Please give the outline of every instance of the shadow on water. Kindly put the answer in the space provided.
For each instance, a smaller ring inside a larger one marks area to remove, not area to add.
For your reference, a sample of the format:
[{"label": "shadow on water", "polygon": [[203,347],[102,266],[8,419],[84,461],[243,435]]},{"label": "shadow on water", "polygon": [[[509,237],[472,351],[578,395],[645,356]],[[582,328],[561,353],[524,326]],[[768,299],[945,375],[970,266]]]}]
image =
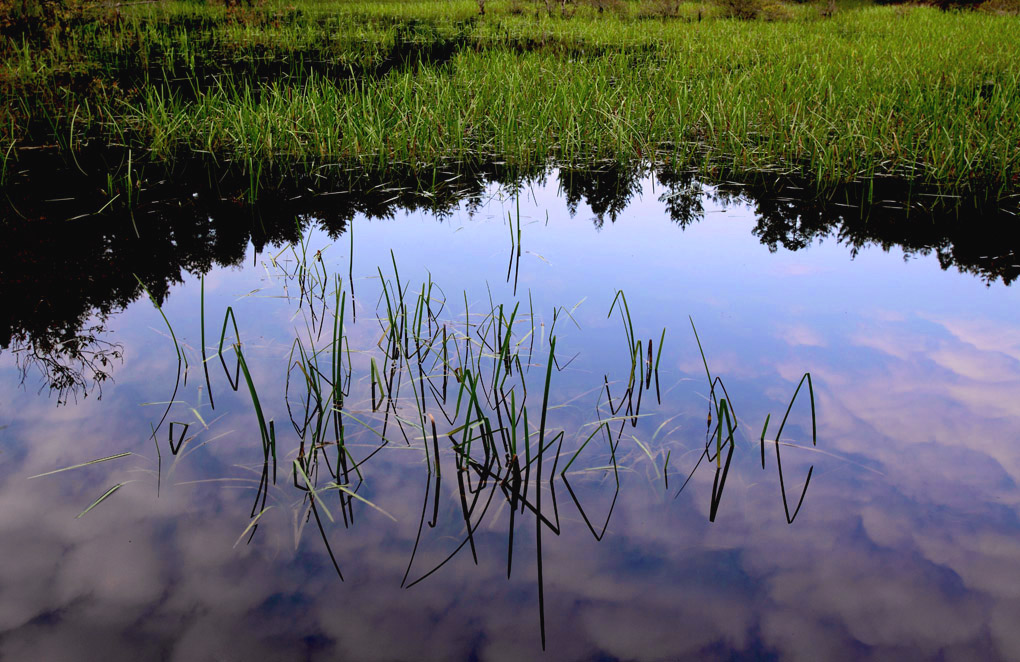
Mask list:
[{"label": "shadow on water", "polygon": [[757,219],[753,232],[769,250],[802,250],[821,239],[834,239],[853,255],[866,246],[899,247],[908,257],[935,254],[943,268],[969,273],[989,284],[1011,285],[1020,273],[1020,236],[1016,229],[1016,210],[936,196],[909,189],[895,179],[848,185],[822,196],[794,179],[771,177],[754,182],[705,182],[691,173],[631,166],[518,170],[495,163],[454,163],[433,169],[397,165],[379,173],[335,165],[304,176],[260,170],[254,173],[225,164],[192,162],[172,167],[133,163],[130,156],[109,151],[87,151],[70,164],[42,150],[24,152],[5,186],[0,241],[11,249],[0,266],[0,289],[6,301],[0,322],[1,347],[15,353],[26,373],[38,370],[62,399],[102,384],[120,351],[103,336],[106,319],[143,295],[138,279],[145,283],[157,305],[186,274],[204,274],[215,266],[240,265],[250,243],[256,251],[297,241],[301,233],[313,226],[338,239],[357,215],[385,220],[402,211],[423,211],[442,219],[464,204],[469,212],[479,209],[493,186],[516,192],[554,177],[572,215],[582,202],[590,208],[595,229],[616,222],[634,197],[652,190],[681,231],[704,219],[705,203],[749,206]]}]

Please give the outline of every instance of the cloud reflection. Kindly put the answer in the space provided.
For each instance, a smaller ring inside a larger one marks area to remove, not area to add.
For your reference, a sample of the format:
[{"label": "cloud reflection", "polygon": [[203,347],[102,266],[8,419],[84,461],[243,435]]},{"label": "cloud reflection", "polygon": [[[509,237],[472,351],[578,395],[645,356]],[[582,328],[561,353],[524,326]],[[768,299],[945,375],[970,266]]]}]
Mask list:
[{"label": "cloud reflection", "polygon": [[[1020,619],[1020,445],[1020,337],[1010,326],[979,318],[962,321],[906,312],[895,315],[861,315],[835,325],[809,319],[775,325],[777,349],[736,341],[711,356],[713,367],[753,400],[745,414],[757,425],[762,411],[780,412],[807,363],[815,377],[822,453],[792,448],[783,457],[792,492],[813,463],[815,471],[803,512],[792,527],[785,523],[771,449],[762,473],[754,444],[741,447],[717,523],[707,523],[712,473],[699,473],[676,501],[634,443],[621,448],[630,469],[604,543],[595,542],[560,486],[561,536],[543,536],[550,660],[786,659],[813,660],[1017,658],[1020,651],[1015,625]],[[534,519],[518,519],[513,577],[506,579],[506,506],[499,503],[477,534],[479,566],[466,553],[411,590],[400,588],[426,488],[418,458],[405,451],[381,454],[373,463],[367,491],[398,523],[360,506],[355,527],[326,527],[348,581],[339,583],[297,493],[281,480],[253,544],[233,546],[250,519],[251,482],[198,483],[211,478],[249,478],[257,441],[244,393],[222,397],[225,415],[206,435],[233,431],[177,463],[171,479],[167,455],[158,499],[147,409],[137,402],[158,400],[155,384],[175,366],[142,350],[158,322],[137,314],[124,336],[131,360],[105,400],[59,409],[0,380],[7,439],[0,493],[0,659],[201,659],[514,660],[539,658]],[[681,374],[663,409],[691,414],[664,439],[680,450],[700,441],[703,412],[686,401],[702,384],[701,364],[693,350],[671,363]],[[454,488],[443,486],[440,525],[427,532],[412,572],[420,575],[450,552],[462,534]],[[291,320],[284,314],[265,314],[253,355],[270,366],[285,362],[286,346],[275,340]],[[139,455],[31,482],[23,477],[127,449]],[[604,487],[596,475],[574,482],[597,519],[605,510]],[[112,484],[136,479],[80,521],[74,517]],[[281,393],[284,369],[259,372],[259,391]],[[799,408],[783,438],[804,444],[810,433]],[[250,275],[238,275],[223,291],[251,291]],[[374,320],[358,339],[360,346],[375,342]],[[675,453],[677,476],[694,460]],[[757,329],[753,311],[734,324]],[[181,398],[197,403],[194,383]]]}]

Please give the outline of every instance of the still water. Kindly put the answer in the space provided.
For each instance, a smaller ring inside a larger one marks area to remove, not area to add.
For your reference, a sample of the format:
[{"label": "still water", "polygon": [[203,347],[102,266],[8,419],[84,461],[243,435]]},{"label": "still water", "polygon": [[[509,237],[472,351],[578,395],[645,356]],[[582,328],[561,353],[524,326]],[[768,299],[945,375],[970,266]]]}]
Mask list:
[{"label": "still water", "polygon": [[[349,191],[317,196],[312,207],[199,205],[187,197],[114,221],[35,209],[6,223],[5,322],[0,376],[0,659],[350,659],[355,660],[1020,659],[1020,325],[1013,235],[991,235],[979,218],[876,214],[647,174],[618,187],[555,171],[517,186],[485,182],[438,203],[425,194],[410,202],[398,186],[375,185],[372,204],[352,204]],[[37,475],[125,453],[120,457],[31,479]],[[237,340],[253,385],[239,371]]]}]

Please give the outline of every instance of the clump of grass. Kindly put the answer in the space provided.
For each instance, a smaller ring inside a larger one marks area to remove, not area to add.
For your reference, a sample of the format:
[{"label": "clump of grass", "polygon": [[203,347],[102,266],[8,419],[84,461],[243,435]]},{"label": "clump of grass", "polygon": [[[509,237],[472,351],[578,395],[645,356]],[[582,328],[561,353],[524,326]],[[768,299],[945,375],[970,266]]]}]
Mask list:
[{"label": "clump of grass", "polygon": [[743,20],[750,20],[758,18],[761,14],[765,6],[763,0],[715,0],[722,11],[723,16]]},{"label": "clump of grass", "polygon": [[987,0],[978,5],[977,9],[982,12],[995,15],[1008,16],[1015,16],[1020,14],[1020,1],[1016,0]]},{"label": "clump of grass", "polygon": [[[431,576],[462,550],[469,549],[476,564],[485,547],[474,539],[492,504],[508,510],[506,554],[508,580],[512,572],[515,532],[524,517],[534,516],[539,630],[543,647],[546,637],[543,537],[561,534],[555,480],[559,475],[586,526],[598,541],[606,535],[621,488],[621,472],[648,458],[650,484],[668,483],[672,450],[665,442],[672,432],[662,432],[675,416],[663,420],[647,442],[623,433],[628,423],[635,429],[641,419],[642,394],[658,382],[666,329],[657,338],[639,339],[626,294],[616,291],[608,316],[619,315],[626,345],[626,392],[614,401],[606,375],[604,392],[612,416],[604,417],[603,387],[596,385],[595,419],[569,431],[557,413],[563,406],[553,377],[571,363],[558,358],[557,320],[573,319],[573,309],[556,308],[548,330],[521,300],[506,302],[471,303],[465,291],[463,317],[447,305],[446,296],[429,275],[416,291],[399,270],[396,255],[391,252],[392,273],[377,269],[380,292],[375,317],[362,323],[378,324],[378,340],[353,359],[346,328],[346,292],[342,279],[329,271],[320,251],[311,252],[303,234],[289,246],[293,267],[278,259],[287,249],[269,258],[295,311],[293,319],[304,322],[291,347],[283,396],[297,440],[278,433],[263,407],[269,400],[257,390],[232,307],[225,311],[218,351],[222,357],[233,324],[233,352],[248,392],[260,438],[262,468],[249,521],[236,542],[253,537],[274,505],[266,506],[269,490],[298,489],[294,522],[313,520],[339,579],[345,579],[331,541],[332,525],[354,526],[358,503],[395,522],[395,518],[362,487],[371,484],[368,462],[402,436],[401,449],[422,457],[426,486],[417,536],[401,585],[410,588]],[[708,382],[709,411],[704,447],[691,475],[706,460],[715,465],[709,520],[717,518],[736,446],[737,414],[722,379],[711,373],[701,340],[691,321]],[[443,561],[411,580],[411,574],[424,530],[429,502],[434,507],[429,529],[437,525],[443,475],[449,483],[456,482],[457,517],[463,519],[463,539]],[[586,495],[570,483],[580,473],[611,473],[613,496],[604,518],[591,516],[584,506]],[[812,474],[810,469],[797,505],[790,511],[780,456],[781,437],[802,386],[811,399],[813,442],[816,438],[813,385],[805,373],[774,439],[782,496],[789,523],[798,516]],[[188,442],[189,423],[170,422],[168,437],[174,455]],[[125,452],[38,475],[34,478],[111,461],[129,455]],[[131,480],[114,484],[78,516],[85,516]],[[282,455],[293,479],[277,486],[277,461]],[[521,231],[510,216],[512,253],[520,247]],[[595,454],[608,456],[608,465],[581,467]],[[199,319],[204,363],[204,281]],[[177,354],[184,356],[170,321],[164,315]],[[769,418],[761,434],[763,466]],[[621,450],[621,444],[632,440],[636,447]],[[561,471],[557,470],[562,456],[569,458]],[[376,436],[379,442],[354,443]],[[354,380],[355,369],[368,377]]]}]

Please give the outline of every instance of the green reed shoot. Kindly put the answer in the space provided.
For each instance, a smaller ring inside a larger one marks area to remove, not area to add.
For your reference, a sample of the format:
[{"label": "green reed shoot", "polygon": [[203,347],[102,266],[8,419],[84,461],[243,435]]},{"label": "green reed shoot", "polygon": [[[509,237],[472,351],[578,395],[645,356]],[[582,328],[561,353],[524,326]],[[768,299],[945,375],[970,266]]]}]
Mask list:
[{"label": "green reed shoot", "polygon": [[182,350],[177,340],[171,324],[160,306],[145,285],[137,275],[133,274],[139,284],[164,321],[170,334],[174,346],[178,361],[177,372],[174,389],[170,397],[165,411],[159,422],[155,427],[154,432],[160,428],[168,415],[172,407],[179,387],[182,370],[182,363],[185,375],[188,367],[187,356]]},{"label": "green reed shoot", "polygon": [[258,422],[264,454],[267,458],[271,457],[273,462],[273,481],[275,485],[277,472],[277,454],[275,428],[272,419],[267,424],[259,398],[242,350],[240,344],[235,344],[233,347],[250,394]]}]

